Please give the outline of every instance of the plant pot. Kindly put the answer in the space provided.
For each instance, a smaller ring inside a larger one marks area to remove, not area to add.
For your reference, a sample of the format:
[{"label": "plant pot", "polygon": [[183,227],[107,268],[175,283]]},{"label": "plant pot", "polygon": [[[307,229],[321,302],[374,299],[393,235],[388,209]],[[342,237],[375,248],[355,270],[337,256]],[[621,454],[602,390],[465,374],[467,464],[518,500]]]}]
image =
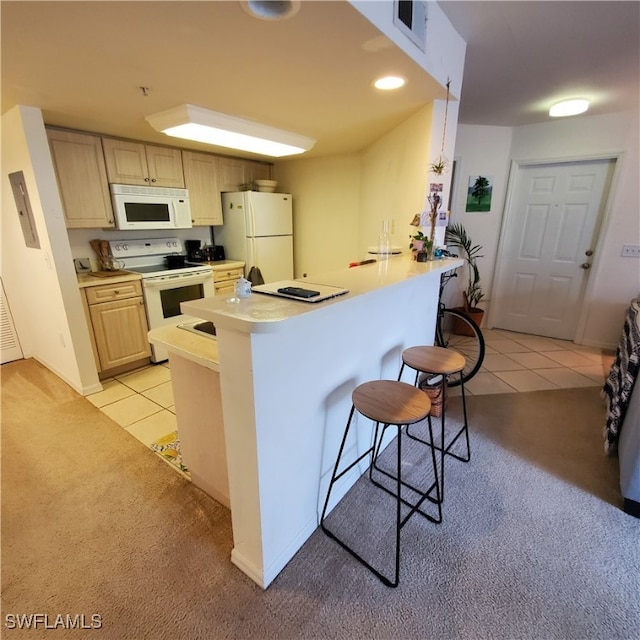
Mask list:
[{"label": "plant pot", "polygon": [[[480,327],[484,316],[484,310],[480,308],[471,308],[467,309],[463,307],[457,307],[452,310],[463,313],[476,323],[477,326]],[[472,336],[474,335],[467,325],[454,317],[452,325],[452,331],[457,335]]]}]

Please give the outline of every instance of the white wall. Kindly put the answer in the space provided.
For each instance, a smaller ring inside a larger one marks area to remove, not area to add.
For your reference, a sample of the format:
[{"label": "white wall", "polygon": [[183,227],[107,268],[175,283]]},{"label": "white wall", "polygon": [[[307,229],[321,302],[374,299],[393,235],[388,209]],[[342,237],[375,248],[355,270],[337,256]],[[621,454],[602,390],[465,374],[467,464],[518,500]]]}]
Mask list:
[{"label": "white wall", "polygon": [[[451,210],[451,223],[462,223],[475,244],[479,244],[484,248],[481,253],[484,257],[478,260],[485,297],[480,306],[488,310],[490,306],[491,286],[495,270],[495,264],[502,220],[505,195],[508,182],[512,128],[506,127],[458,125],[455,154],[456,168],[455,182]],[[493,186],[491,210],[487,212],[465,213],[467,189],[469,178],[481,175],[491,179]],[[448,300],[451,304],[460,306],[463,302],[461,291],[466,287],[466,274],[461,269],[459,279],[448,284],[449,294]]]},{"label": "white wall", "polygon": [[361,160],[359,154],[312,159],[301,159],[281,161],[274,164],[273,176],[278,182],[278,191],[291,193],[293,198],[294,236],[294,271],[296,277],[345,267],[350,262],[358,258],[358,222],[360,202],[359,186]]},{"label": "white wall", "polygon": [[[483,245],[486,258],[480,264],[484,287],[487,291],[491,290],[504,207],[508,170],[512,160],[519,162],[562,161],[602,157],[619,157],[618,165],[593,264],[577,340],[583,344],[614,349],[619,339],[625,312],[630,300],[640,294],[640,260],[632,258],[624,258],[620,255],[623,244],[640,244],[640,196],[638,188],[640,138],[638,112],[626,112],[599,116],[586,115],[552,122],[509,129],[463,125],[459,126],[456,153],[460,165],[455,189],[453,218],[464,223],[473,239]],[[495,179],[491,214],[464,214],[464,192],[470,174],[492,175]]]},{"label": "white wall", "polygon": [[416,230],[409,225],[415,215],[424,209],[428,178],[428,166],[431,160],[430,149],[434,135],[432,125],[433,105],[427,105],[412,117],[371,145],[362,155],[361,208],[359,225],[360,233],[360,255],[365,256],[368,246],[376,246],[383,220],[391,220],[393,232],[392,244],[396,244],[407,252],[411,236]]},{"label": "white wall", "polygon": [[443,86],[451,79],[451,90],[454,96],[460,96],[462,81],[462,73],[466,48],[466,43],[455,30],[444,13],[434,0],[429,0],[427,4],[426,50],[422,51],[408,36],[395,25],[393,19],[395,2],[376,0],[350,0],[351,4],[394,43]]},{"label": "white wall", "polygon": [[[25,357],[34,357],[58,375],[81,394],[101,389],[97,375],[89,336],[75,273],[41,111],[33,107],[20,106],[12,109],[2,117],[2,271],[7,297],[10,303],[20,341]],[[26,247],[7,174],[16,171],[23,171],[40,243],[40,249]]]},{"label": "white wall", "polygon": [[[416,230],[409,225],[415,214],[423,211],[429,180],[428,165],[441,150],[442,134],[440,127],[433,124],[434,105],[429,103],[406,121],[383,136],[360,154],[316,159],[295,159],[276,162],[273,173],[279,189],[293,194],[294,222],[294,252],[296,277],[343,268],[351,262],[369,257],[367,247],[376,245],[384,219],[392,223],[392,243],[408,252],[409,238]],[[453,124],[447,136],[453,149],[457,103],[449,114]],[[448,191],[449,174],[442,179]],[[433,152],[435,137],[437,149]],[[437,107],[442,113],[442,104]]]},{"label": "white wall", "polygon": [[[355,1],[350,3],[392,41],[420,65],[443,87],[450,81],[451,99],[447,110],[445,100],[437,100],[423,107],[406,121],[360,152],[352,155],[308,160],[301,158],[277,161],[274,165],[273,176],[279,182],[278,190],[292,192],[294,205],[294,269],[296,277],[343,267],[350,262],[368,257],[367,247],[375,245],[385,219],[392,223],[392,243],[408,251],[409,238],[416,230],[409,224],[415,214],[424,209],[430,179],[428,167],[440,155],[446,111],[447,127],[444,154],[452,160],[455,146],[458,105],[455,96],[460,95],[466,45],[435,2],[429,2],[426,52],[422,51],[393,24],[393,2]],[[444,184],[444,203],[448,200],[451,173],[436,180]]]},{"label": "white wall", "polygon": [[194,227],[190,229],[176,229],[169,231],[150,230],[142,231],[123,231],[115,229],[68,229],[68,235],[71,253],[73,258],[89,258],[93,270],[99,270],[99,259],[90,244],[91,239],[99,239],[109,241],[121,239],[138,239],[175,237],[182,241],[189,240],[201,240],[201,246],[212,244],[211,227]]}]

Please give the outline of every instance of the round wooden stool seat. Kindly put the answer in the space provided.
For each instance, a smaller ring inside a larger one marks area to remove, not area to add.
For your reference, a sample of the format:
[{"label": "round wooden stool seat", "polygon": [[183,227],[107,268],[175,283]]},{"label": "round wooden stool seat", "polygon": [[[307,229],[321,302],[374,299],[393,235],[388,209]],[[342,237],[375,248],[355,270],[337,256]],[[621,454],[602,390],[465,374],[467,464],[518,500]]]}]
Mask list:
[{"label": "round wooden stool seat", "polygon": [[431,403],[428,395],[408,383],[389,380],[377,380],[361,384],[354,390],[352,396],[353,404],[359,413],[377,422],[385,424],[404,425],[418,422],[426,418],[431,409]]},{"label": "round wooden stool seat", "polygon": [[416,346],[405,349],[402,354],[402,359],[404,364],[417,371],[447,375],[458,373],[463,370],[466,363],[465,358],[459,353],[451,349],[434,346]]}]

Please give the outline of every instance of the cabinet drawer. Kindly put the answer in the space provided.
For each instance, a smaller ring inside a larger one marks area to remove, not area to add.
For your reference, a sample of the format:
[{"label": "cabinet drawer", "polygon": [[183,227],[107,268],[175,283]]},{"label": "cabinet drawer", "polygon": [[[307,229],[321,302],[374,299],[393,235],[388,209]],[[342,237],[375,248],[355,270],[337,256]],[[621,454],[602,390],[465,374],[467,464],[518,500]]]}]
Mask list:
[{"label": "cabinet drawer", "polygon": [[218,296],[221,295],[227,295],[235,293],[235,280],[231,281],[227,281],[219,283],[214,284],[214,295]]},{"label": "cabinet drawer", "polygon": [[142,296],[142,289],[140,280],[132,280],[134,281],[123,282],[111,285],[101,285],[93,287],[85,287],[88,304],[91,305],[111,301],[124,299],[132,297],[138,297]]},{"label": "cabinet drawer", "polygon": [[224,270],[219,270],[213,271],[213,277],[214,283],[220,282],[224,282],[230,280],[236,280],[240,278],[244,273],[244,269],[242,267],[238,268]]}]

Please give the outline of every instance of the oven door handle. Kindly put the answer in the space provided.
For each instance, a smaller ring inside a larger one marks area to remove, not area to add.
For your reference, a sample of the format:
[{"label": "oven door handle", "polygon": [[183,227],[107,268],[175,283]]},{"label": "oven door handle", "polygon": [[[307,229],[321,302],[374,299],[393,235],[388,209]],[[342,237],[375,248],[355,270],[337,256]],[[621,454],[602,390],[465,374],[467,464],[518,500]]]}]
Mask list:
[{"label": "oven door handle", "polygon": [[174,288],[180,286],[186,286],[192,284],[204,284],[211,278],[212,280],[212,275],[204,274],[196,274],[192,275],[180,276],[158,279],[148,278],[142,280],[143,287],[149,289]]}]

